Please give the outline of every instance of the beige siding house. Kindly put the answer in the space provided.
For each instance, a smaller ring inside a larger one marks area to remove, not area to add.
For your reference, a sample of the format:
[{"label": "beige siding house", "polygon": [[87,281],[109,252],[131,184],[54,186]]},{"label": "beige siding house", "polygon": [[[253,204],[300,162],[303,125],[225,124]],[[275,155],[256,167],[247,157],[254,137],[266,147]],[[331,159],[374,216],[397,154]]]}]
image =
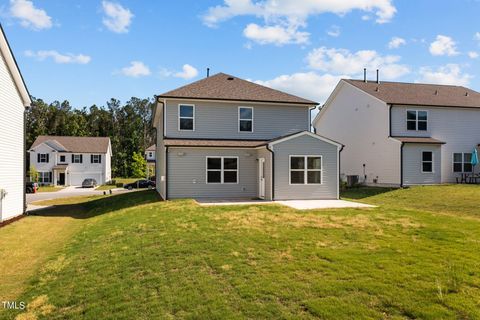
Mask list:
[{"label": "beige siding house", "polygon": [[317,134],[326,135],[346,146],[342,153],[341,174],[342,179],[349,175],[360,176],[360,181],[372,185],[393,185],[397,186],[427,184],[452,183],[472,174],[471,155],[480,142],[480,93],[461,86],[390,82],[370,82],[358,80],[341,80],[313,122]]},{"label": "beige siding house", "polygon": [[35,167],[39,174],[39,183],[43,185],[80,186],[85,179],[95,179],[99,185],[104,184],[111,180],[111,160],[112,152],[110,138],[106,137],[82,137],[60,136],[39,136],[32,145],[30,149],[30,164]]},{"label": "beige siding house", "polygon": [[293,199],[338,199],[338,171],[339,155],[342,145],[309,131],[310,125],[309,111],[316,106],[315,102],[259,85],[227,74],[220,73],[158,96],[154,119],[154,124],[157,130],[156,166],[157,190],[164,199],[181,198],[234,198],[276,200]]},{"label": "beige siding house", "polygon": [[25,165],[25,119],[24,117],[25,109],[30,106],[31,100],[27,89],[3,30],[0,24],[0,141],[0,222],[7,220],[24,213],[26,209],[25,198],[25,178],[26,174]]}]

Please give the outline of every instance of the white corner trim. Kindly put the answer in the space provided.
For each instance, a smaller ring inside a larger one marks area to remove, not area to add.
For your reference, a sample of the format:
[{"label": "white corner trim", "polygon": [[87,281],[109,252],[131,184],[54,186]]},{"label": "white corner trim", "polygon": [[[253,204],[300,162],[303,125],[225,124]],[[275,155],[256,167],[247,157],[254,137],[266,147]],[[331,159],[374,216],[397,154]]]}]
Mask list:
[{"label": "white corner trim", "polygon": [[317,134],[307,131],[301,131],[301,132],[288,136],[278,140],[272,142],[268,144],[270,146],[287,141],[293,139],[297,138],[304,135],[307,135],[327,143],[337,146],[337,148],[341,148],[343,145],[327,138],[321,136]]},{"label": "white corner trim", "polygon": [[20,93],[24,107],[29,107],[32,103],[32,102],[27,89],[21,75],[20,71],[17,66],[13,53],[10,48],[5,33],[4,35],[3,29],[0,28],[0,53],[4,58],[11,75],[19,93]]}]

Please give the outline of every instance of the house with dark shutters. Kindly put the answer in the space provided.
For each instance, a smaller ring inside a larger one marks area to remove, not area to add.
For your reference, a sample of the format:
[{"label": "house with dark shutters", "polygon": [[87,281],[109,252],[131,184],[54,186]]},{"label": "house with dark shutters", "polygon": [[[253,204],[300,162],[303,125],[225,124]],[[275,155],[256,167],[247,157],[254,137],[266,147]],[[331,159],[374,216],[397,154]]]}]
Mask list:
[{"label": "house with dark shutters", "polygon": [[112,152],[110,138],[106,137],[82,137],[60,136],[38,136],[29,150],[30,156],[30,164],[34,166],[39,174],[39,182],[41,185],[80,186],[85,179],[95,179],[99,185],[107,182],[111,180],[111,160]]}]

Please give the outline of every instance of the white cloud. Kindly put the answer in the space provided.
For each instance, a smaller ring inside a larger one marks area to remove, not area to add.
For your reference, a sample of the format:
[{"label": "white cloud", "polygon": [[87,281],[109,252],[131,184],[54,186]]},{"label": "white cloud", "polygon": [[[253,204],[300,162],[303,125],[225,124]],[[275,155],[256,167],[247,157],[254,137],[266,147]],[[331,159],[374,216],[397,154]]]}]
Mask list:
[{"label": "white cloud", "polygon": [[332,25],[327,31],[327,33],[329,36],[336,37],[340,36],[341,33],[340,28],[340,27],[336,25]]},{"label": "white cloud", "polygon": [[54,50],[41,50],[36,52],[29,50],[25,51],[25,56],[35,58],[41,61],[45,60],[49,58],[53,59],[54,62],[60,64],[87,64],[91,61],[91,57],[87,55],[81,54],[73,54],[69,53],[65,54],[62,54]]},{"label": "white cloud", "polygon": [[10,14],[15,18],[19,19],[22,26],[26,28],[30,28],[35,30],[48,29],[52,27],[52,21],[51,17],[47,14],[45,10],[36,8],[32,1],[26,0],[10,0]]},{"label": "white cloud", "polygon": [[281,75],[273,79],[264,81],[260,80],[254,82],[259,84],[280,90],[321,103],[325,102],[328,97],[333,90],[340,79],[346,77],[346,76],[339,75],[339,76],[328,74],[321,75],[315,72],[309,72],[305,73],[296,73],[289,75]]},{"label": "white cloud", "polygon": [[298,43],[296,44],[304,43],[308,42],[309,33],[299,31],[295,28],[291,27],[284,27],[279,25],[273,26],[265,26],[263,27],[253,23],[250,23],[244,30],[244,36],[247,38],[260,44],[274,44],[279,46],[292,43]]},{"label": "white cloud", "polygon": [[139,77],[147,76],[151,74],[151,72],[148,66],[146,66],[143,62],[139,61],[132,61],[129,66],[125,67],[121,69],[121,73],[126,76],[138,78]]},{"label": "white cloud", "polygon": [[363,68],[370,70],[380,69],[381,77],[385,79],[395,79],[403,76],[409,73],[410,69],[405,65],[399,64],[400,56],[390,55],[382,55],[373,50],[361,50],[353,53],[346,49],[341,49],[321,47],[311,51],[307,57],[307,61],[311,69],[319,70],[335,74],[358,75],[363,74]]},{"label": "white cloud", "polygon": [[480,32],[476,32],[474,36],[474,40],[480,41]]},{"label": "white cloud", "polygon": [[443,35],[437,35],[436,40],[430,44],[430,46],[429,50],[432,55],[439,56],[445,55],[450,56],[457,55],[458,53],[456,46],[456,42],[450,37]]},{"label": "white cloud", "polygon": [[479,53],[474,51],[472,51],[468,52],[468,54],[469,58],[473,59],[477,59],[479,57]]},{"label": "white cloud", "polygon": [[389,43],[388,44],[388,48],[391,49],[396,49],[403,45],[406,45],[406,40],[402,38],[398,37],[393,37]]},{"label": "white cloud", "polygon": [[473,77],[467,73],[463,73],[459,65],[457,64],[446,64],[448,65],[441,66],[436,69],[435,70],[429,67],[422,67],[419,72],[421,77],[418,81],[428,83],[443,84],[456,85],[467,86]]},{"label": "white cloud", "polygon": [[[331,13],[339,15],[344,15],[353,10],[359,10],[370,13],[374,13],[377,16],[376,23],[384,23],[390,21],[396,13],[396,9],[393,5],[391,0],[325,0],[321,1],[305,0],[224,0],[224,4],[209,8],[206,14],[202,17],[205,24],[210,27],[216,27],[219,23],[238,16],[253,16],[264,19],[265,26],[261,27],[256,24],[250,24],[244,31],[244,35],[248,32],[265,43],[271,43],[278,44],[278,41],[264,40],[274,38],[281,38],[284,43],[304,43],[308,41],[309,33],[298,30],[307,26],[307,21],[310,16],[326,13]],[[284,40],[287,34],[289,37],[288,41]]]},{"label": "white cloud", "polygon": [[188,64],[184,64],[181,72],[177,72],[173,74],[175,77],[184,79],[186,80],[194,78],[198,75],[198,70],[194,67]]},{"label": "white cloud", "polygon": [[130,25],[134,16],[132,12],[127,8],[125,8],[119,4],[114,2],[106,1],[102,1],[102,7],[105,15],[106,15],[103,19],[103,24],[111,31],[117,33],[127,33]]}]

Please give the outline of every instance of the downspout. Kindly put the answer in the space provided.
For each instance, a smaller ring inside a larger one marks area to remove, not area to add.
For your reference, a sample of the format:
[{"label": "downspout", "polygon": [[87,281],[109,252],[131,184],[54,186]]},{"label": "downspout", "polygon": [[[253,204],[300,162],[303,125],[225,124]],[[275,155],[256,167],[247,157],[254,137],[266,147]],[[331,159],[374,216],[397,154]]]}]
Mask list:
[{"label": "downspout", "polygon": [[337,196],[337,200],[340,199],[340,187],[341,179],[340,181],[341,169],[341,153],[343,150],[345,146],[343,145],[342,145],[338,152],[338,181]]},{"label": "downspout", "polygon": [[271,154],[271,160],[272,158],[271,164],[272,162],[271,169],[271,186],[272,190],[271,191],[272,197],[272,201],[276,200],[275,199],[275,155],[273,150],[271,149],[269,143],[268,145],[267,143],[266,148]]},{"label": "downspout", "polygon": [[169,148],[167,145],[165,148],[165,199],[163,200],[168,200],[168,152]]},{"label": "downspout", "polygon": [[389,137],[393,136],[392,135],[392,107],[394,106],[390,104],[389,107]]},{"label": "downspout", "polygon": [[404,142],[401,143],[400,154],[400,181],[400,187],[402,188],[404,187],[403,180],[404,182],[403,163],[403,154]]}]

